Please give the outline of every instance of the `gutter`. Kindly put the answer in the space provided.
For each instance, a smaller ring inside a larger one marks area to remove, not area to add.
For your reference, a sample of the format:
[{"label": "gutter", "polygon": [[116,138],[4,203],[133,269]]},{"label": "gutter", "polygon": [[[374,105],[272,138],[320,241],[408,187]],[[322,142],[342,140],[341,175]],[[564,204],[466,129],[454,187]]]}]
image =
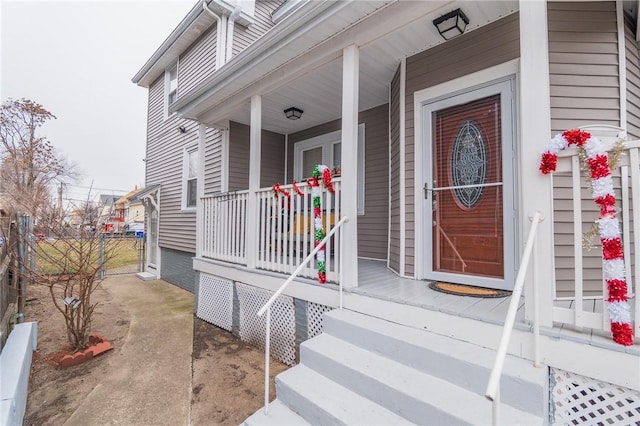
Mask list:
[{"label": "gutter", "polygon": [[[298,38],[303,34],[312,32],[316,26],[337,13],[341,9],[348,6],[349,2],[325,1],[309,1],[302,5],[269,31],[253,43],[249,48],[245,50],[230,63],[203,81],[187,95],[178,99],[175,103],[170,106],[170,113],[178,112],[183,117],[184,110],[205,100],[215,92],[217,87],[223,87],[231,83],[250,70],[254,68],[265,59],[272,55],[274,50],[280,50],[287,47],[290,40]],[[291,21],[290,25],[284,21]]]},{"label": "gutter", "polygon": [[[216,43],[218,47],[225,46],[226,35],[225,26],[227,19],[223,12],[221,15],[219,15],[209,8],[205,0],[203,0],[202,5],[204,10],[216,19]],[[220,69],[222,65],[226,62],[226,53],[225,49],[218,48],[216,56],[216,70]]]}]

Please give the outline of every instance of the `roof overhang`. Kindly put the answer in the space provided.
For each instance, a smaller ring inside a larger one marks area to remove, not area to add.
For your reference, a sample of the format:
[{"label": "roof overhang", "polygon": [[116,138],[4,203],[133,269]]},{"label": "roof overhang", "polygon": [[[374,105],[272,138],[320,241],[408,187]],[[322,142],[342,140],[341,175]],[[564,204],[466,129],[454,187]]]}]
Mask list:
[{"label": "roof overhang", "polygon": [[[401,59],[444,42],[432,24],[434,18],[457,7],[463,7],[473,20],[467,31],[473,30],[516,11],[518,7],[518,1],[465,2],[461,1],[415,1],[377,0],[379,1],[327,2],[307,1],[284,17],[280,23],[217,71],[204,80],[189,93],[170,106],[170,112],[175,112],[181,117],[197,121],[211,126],[229,120],[248,123],[249,98],[256,93],[277,101],[301,103],[330,98],[329,90],[340,94],[341,88],[324,86],[313,90],[319,84],[318,73],[329,74],[339,83],[341,72],[340,60],[343,48],[351,44],[359,46],[361,53],[361,94],[366,80],[377,83],[364,92],[378,94],[367,104],[363,104],[364,95],[360,97],[360,110],[387,103],[388,85]],[[302,105],[305,115],[302,120],[275,122],[268,117],[282,116],[282,104],[272,103],[263,110],[263,129],[288,133],[316,124],[339,118],[335,105],[339,105],[339,99],[331,98],[333,116],[312,117]]]},{"label": "roof overhang", "polygon": [[157,196],[161,188],[161,184],[153,184],[149,185],[141,190],[131,198],[128,199],[131,201],[143,201],[147,198]]},{"label": "roof overhang", "polygon": [[[132,82],[140,86],[148,88],[165,70],[174,64],[182,53],[195,41],[212,25],[216,22],[215,18],[203,10],[202,2],[198,1],[178,25],[135,75],[132,79]],[[215,0],[210,0],[210,8],[218,13],[223,12],[223,6],[219,5]]]}]

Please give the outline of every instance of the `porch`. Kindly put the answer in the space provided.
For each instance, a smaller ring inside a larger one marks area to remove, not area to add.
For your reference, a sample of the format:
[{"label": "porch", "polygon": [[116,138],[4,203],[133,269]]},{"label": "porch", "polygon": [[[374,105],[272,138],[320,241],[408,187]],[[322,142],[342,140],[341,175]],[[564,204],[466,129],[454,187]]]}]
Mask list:
[{"label": "porch", "polygon": [[[617,169],[614,173],[625,252],[626,270],[629,287],[629,303],[635,329],[636,345],[627,348],[614,344],[609,337],[609,319],[601,296],[607,292],[602,278],[601,253],[597,243],[593,253],[583,248],[583,236],[597,217],[581,173],[577,151],[568,151],[561,156],[554,186],[554,207],[552,249],[538,247],[525,284],[525,296],[521,297],[514,327],[524,335],[530,332],[535,314],[533,308],[537,303],[540,317],[544,318],[541,334],[547,337],[629,354],[640,355],[638,347],[639,302],[634,290],[640,264],[640,251],[637,250],[640,221],[634,221],[633,211],[640,211],[640,141],[626,141]],[[215,265],[214,272],[225,276],[225,270],[241,271],[247,277],[242,281],[273,291],[300,265],[314,247],[314,215],[310,186],[306,183],[281,185],[278,193],[268,186],[253,192],[239,191],[201,199],[199,212],[201,248],[196,269],[204,270],[203,265]],[[295,281],[306,286],[292,286],[296,297],[337,307],[336,291],[342,283],[345,293],[345,306],[377,306],[369,311],[383,318],[386,304],[397,311],[397,321],[425,327],[424,323],[410,317],[404,309],[410,309],[418,319],[424,311],[444,314],[450,318],[483,323],[491,328],[491,334],[499,333],[504,323],[510,298],[481,298],[456,296],[430,290],[428,281],[400,276],[388,267],[388,261],[358,258],[356,253],[345,253],[341,246],[343,234],[339,228],[326,246],[326,269],[328,284],[324,286],[317,285],[318,266],[315,260],[308,261]],[[334,193],[324,190],[322,194],[321,221],[324,232],[332,230],[338,218],[342,217],[342,179],[336,176],[333,181]],[[554,265],[557,280],[549,285],[539,282],[537,265],[541,259]],[[357,264],[357,281],[345,282],[341,275],[341,263],[345,261]],[[498,338],[483,336],[476,343],[494,348]],[[248,207],[249,196],[255,196],[257,209],[252,212]],[[254,234],[247,231],[249,221],[256,221]],[[551,297],[535,297],[535,287]],[[439,332],[450,335],[454,332],[438,325]],[[528,227],[526,219],[519,226],[523,235]],[[572,223],[573,231],[568,233],[563,223]],[[248,249],[251,245],[255,254],[252,262]],[[569,261],[566,256],[567,246],[571,251]],[[268,276],[269,280],[257,279]]]}]

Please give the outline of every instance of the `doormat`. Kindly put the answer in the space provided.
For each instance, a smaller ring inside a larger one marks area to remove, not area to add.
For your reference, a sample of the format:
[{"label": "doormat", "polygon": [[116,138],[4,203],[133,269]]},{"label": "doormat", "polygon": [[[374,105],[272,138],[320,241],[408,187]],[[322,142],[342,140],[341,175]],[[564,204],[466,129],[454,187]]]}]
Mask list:
[{"label": "doormat", "polygon": [[495,289],[485,288],[467,285],[439,282],[430,282],[429,287],[433,290],[454,295],[475,297],[484,298],[493,298],[506,297],[511,295],[510,291]]}]

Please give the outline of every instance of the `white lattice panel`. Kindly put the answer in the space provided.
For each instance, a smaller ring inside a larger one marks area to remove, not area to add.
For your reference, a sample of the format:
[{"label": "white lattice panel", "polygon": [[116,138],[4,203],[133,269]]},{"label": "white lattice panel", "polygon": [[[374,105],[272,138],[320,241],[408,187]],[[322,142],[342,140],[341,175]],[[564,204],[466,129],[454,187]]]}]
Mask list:
[{"label": "white lattice panel", "polygon": [[555,409],[553,424],[572,425],[584,424],[589,425],[640,425],[640,392],[557,369],[551,369],[552,394],[551,392],[552,403]]},{"label": "white lattice panel", "polygon": [[200,276],[196,316],[201,319],[229,331],[232,331],[233,292],[233,285],[232,281],[201,273]]},{"label": "white lattice panel", "polygon": [[307,333],[309,339],[318,335],[323,332],[323,314],[333,309],[331,307],[310,302],[307,302]]},{"label": "white lattice panel", "polygon": [[[295,365],[295,312],[293,298],[286,296],[279,296],[271,307],[271,356],[288,365]],[[240,335],[241,339],[264,349],[266,318],[266,314],[259,318],[256,312],[271,298],[272,292],[245,284],[237,283],[236,285],[240,306]]]}]

